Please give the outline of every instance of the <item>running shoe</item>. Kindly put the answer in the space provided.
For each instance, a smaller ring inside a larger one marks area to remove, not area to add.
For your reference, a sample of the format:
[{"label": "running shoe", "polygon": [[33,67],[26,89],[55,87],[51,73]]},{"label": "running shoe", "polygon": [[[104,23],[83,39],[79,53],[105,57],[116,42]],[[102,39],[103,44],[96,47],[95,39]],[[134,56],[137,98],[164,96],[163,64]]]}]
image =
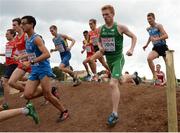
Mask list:
[{"label": "running shoe", "polygon": [[57,120],[57,122],[61,122],[67,119],[69,116],[68,110],[66,110],[60,114],[60,116]]},{"label": "running shoe", "polygon": [[112,113],[111,113],[108,118],[107,123],[109,126],[113,126],[117,123],[119,119],[117,118],[119,117],[114,115],[116,114]]},{"label": "running shoe", "polygon": [[28,116],[32,117],[35,123],[38,124],[39,124],[39,118],[38,114],[35,109],[34,105],[30,102],[26,105],[26,107],[29,111],[27,115]]},{"label": "running shoe", "polygon": [[2,103],[4,104],[0,105],[0,111],[4,110],[8,110],[9,108],[8,103]]}]

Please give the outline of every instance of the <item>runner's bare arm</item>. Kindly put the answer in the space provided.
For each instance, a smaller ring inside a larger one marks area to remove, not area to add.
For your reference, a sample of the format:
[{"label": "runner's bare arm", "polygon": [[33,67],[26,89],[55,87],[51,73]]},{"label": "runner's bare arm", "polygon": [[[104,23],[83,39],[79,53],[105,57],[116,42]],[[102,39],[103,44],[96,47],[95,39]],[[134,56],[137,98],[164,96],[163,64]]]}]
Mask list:
[{"label": "runner's bare arm", "polygon": [[164,86],[166,84],[166,80],[164,72],[163,73],[163,83],[160,85]]},{"label": "runner's bare arm", "polygon": [[59,50],[59,45],[55,46],[55,49],[51,49],[50,52],[52,52],[50,53],[55,52]]},{"label": "runner's bare arm", "polygon": [[147,42],[146,45],[143,46],[143,50],[145,51],[145,50],[148,46],[151,41],[150,37],[149,37]]},{"label": "runner's bare arm", "polygon": [[28,56],[31,56],[33,54],[22,54],[18,55],[14,55],[14,57],[13,57],[16,61],[24,59],[28,59]]},{"label": "runner's bare arm", "polygon": [[102,45],[100,35],[101,27],[99,27],[97,31],[98,31],[99,37],[99,42],[97,44],[100,52],[104,53],[105,50]]},{"label": "runner's bare arm", "polygon": [[122,25],[118,25],[118,31],[120,34],[124,34],[131,38],[132,42],[131,40],[131,46],[129,50],[127,51],[126,55],[130,56],[133,55],[133,52],[136,44],[137,38],[134,33],[131,32],[126,26]]},{"label": "runner's bare arm", "polygon": [[[42,54],[38,57],[34,58],[33,61],[35,63],[37,63],[41,61],[49,58],[50,57],[50,53],[49,52],[45,46],[45,44],[44,44],[42,39],[40,38],[42,37],[37,36],[39,37],[36,37],[34,41],[35,45],[37,45],[37,46],[41,52]],[[23,63],[23,67],[26,68],[30,66],[31,65],[31,61],[29,60],[24,62]]]},{"label": "runner's bare arm", "polygon": [[40,36],[36,37],[34,42],[42,53],[40,56],[34,59],[34,63],[36,63],[46,59],[50,58],[50,54],[46,47],[45,46],[45,45],[40,37],[38,37]]},{"label": "runner's bare arm", "polygon": [[85,46],[86,44],[84,40],[83,42],[83,47],[82,45],[83,50],[80,52],[83,54],[85,50]]},{"label": "runner's bare arm", "polygon": [[66,41],[66,39],[72,42],[71,43],[71,45],[67,48],[71,49],[75,43],[75,39],[72,38],[66,35],[62,35],[62,36]]},{"label": "runner's bare arm", "polygon": [[161,34],[160,36],[153,37],[153,36],[150,38],[152,42],[163,40],[167,39],[168,37],[167,33],[166,32],[161,24],[157,24],[157,28],[158,28]]},{"label": "runner's bare arm", "polygon": [[29,54],[25,54],[21,55],[14,55],[13,59],[14,57],[14,60],[17,60],[15,61],[23,59],[28,58]]},{"label": "runner's bare arm", "polygon": [[0,56],[5,56],[5,54],[0,54]]},{"label": "runner's bare arm", "polygon": [[158,29],[159,29],[161,33],[161,37],[160,35],[159,40],[163,40],[168,39],[168,35],[161,24],[158,24]]}]

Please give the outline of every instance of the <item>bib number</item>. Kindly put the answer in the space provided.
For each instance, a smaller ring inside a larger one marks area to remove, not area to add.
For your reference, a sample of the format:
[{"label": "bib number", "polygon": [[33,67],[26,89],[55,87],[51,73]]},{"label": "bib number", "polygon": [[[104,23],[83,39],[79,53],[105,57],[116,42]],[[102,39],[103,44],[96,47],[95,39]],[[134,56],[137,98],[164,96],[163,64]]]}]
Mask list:
[{"label": "bib number", "polygon": [[97,37],[93,37],[92,40],[93,45],[96,46],[97,46],[99,39]]},{"label": "bib number", "polygon": [[86,50],[88,53],[93,51],[91,51],[91,46],[86,46]]},{"label": "bib number", "polygon": [[111,52],[115,51],[115,38],[101,38],[101,40],[102,44],[105,49],[106,52]]},{"label": "bib number", "polygon": [[6,49],[6,53],[5,56],[9,58],[12,56],[12,49],[10,48],[8,49]]},{"label": "bib number", "polygon": [[[31,53],[28,57],[29,62],[30,61],[36,58],[36,57],[35,53]],[[32,65],[30,66],[38,66],[40,64],[36,63]]]},{"label": "bib number", "polygon": [[59,44],[61,45],[58,45],[58,49],[60,53],[65,52],[65,50],[63,46],[64,45]]}]

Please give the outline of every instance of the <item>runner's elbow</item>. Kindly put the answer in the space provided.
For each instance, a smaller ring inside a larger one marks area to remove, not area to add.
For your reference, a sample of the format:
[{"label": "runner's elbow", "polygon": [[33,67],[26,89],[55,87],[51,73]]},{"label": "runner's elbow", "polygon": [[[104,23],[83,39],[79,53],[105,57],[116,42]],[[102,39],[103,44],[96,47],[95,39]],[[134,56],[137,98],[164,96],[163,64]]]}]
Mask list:
[{"label": "runner's elbow", "polygon": [[46,58],[50,58],[50,53],[48,53],[50,52],[46,53]]},{"label": "runner's elbow", "polygon": [[133,39],[136,43],[137,39],[136,34],[135,36],[134,34]]},{"label": "runner's elbow", "polygon": [[166,34],[166,39],[168,39],[168,34]]}]

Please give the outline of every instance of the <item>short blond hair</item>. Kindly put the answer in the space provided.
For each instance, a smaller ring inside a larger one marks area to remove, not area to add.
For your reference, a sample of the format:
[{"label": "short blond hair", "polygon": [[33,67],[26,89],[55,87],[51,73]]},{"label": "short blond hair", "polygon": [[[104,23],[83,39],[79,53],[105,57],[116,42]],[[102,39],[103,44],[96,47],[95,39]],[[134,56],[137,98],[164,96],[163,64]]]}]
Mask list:
[{"label": "short blond hair", "polygon": [[101,8],[102,12],[104,10],[110,10],[110,11],[114,16],[115,14],[114,7],[111,5],[106,5]]}]

